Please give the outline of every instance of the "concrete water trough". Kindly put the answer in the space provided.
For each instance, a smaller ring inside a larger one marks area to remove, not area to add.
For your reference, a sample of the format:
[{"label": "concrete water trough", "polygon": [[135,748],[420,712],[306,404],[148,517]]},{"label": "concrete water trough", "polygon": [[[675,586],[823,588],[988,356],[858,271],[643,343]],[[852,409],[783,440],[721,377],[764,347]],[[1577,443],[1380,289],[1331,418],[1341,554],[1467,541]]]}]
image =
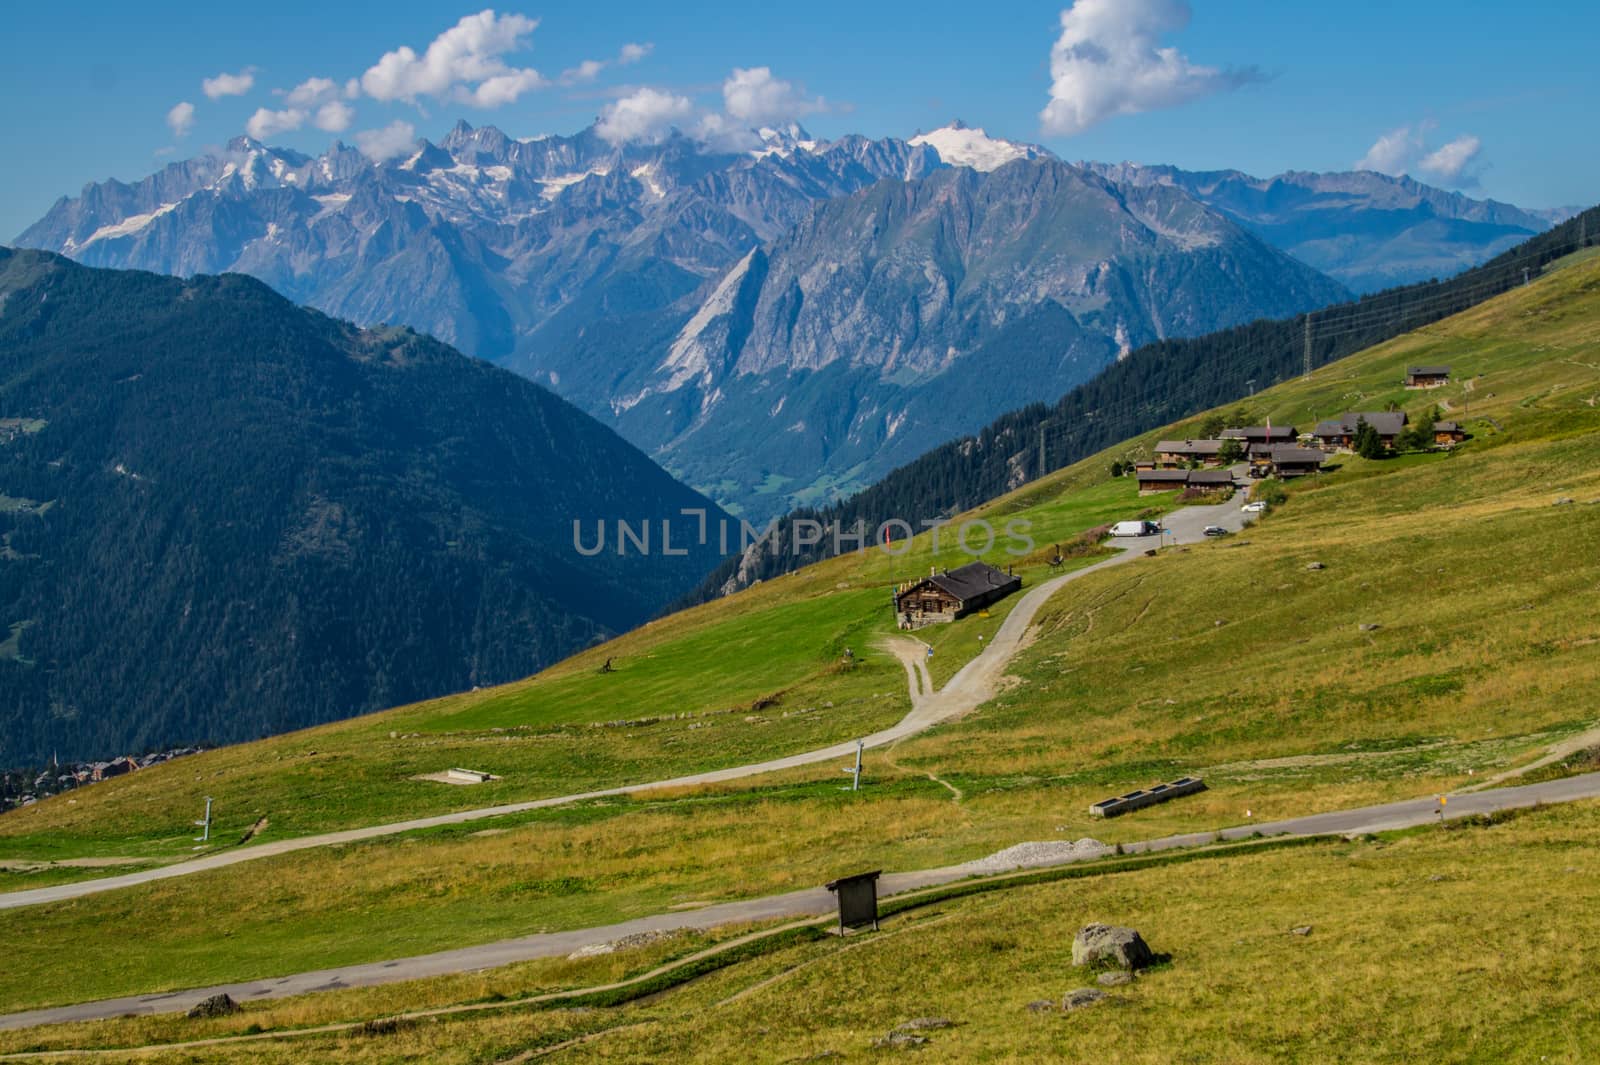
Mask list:
[{"label": "concrete water trough", "polygon": [[1205,790],[1205,784],[1201,778],[1185,776],[1176,780],[1101,801],[1091,805],[1088,810],[1092,816],[1111,817]]}]

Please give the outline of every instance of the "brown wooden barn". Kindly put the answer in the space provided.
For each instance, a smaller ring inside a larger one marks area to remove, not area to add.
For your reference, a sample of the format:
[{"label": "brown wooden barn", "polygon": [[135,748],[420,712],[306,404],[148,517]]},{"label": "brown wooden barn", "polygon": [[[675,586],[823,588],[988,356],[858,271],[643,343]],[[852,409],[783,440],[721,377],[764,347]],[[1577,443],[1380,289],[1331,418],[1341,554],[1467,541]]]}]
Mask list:
[{"label": "brown wooden barn", "polygon": [[1222,441],[1213,439],[1193,439],[1189,440],[1161,440],[1155,447],[1156,458],[1155,466],[1165,469],[1182,469],[1192,462],[1213,466],[1219,464]]},{"label": "brown wooden barn", "polygon": [[952,621],[1006,597],[1021,588],[1021,578],[979,561],[951,570],[933,572],[929,576],[900,585],[894,596],[895,608],[901,628],[913,628],[923,624]]},{"label": "brown wooden barn", "polygon": [[1450,366],[1412,366],[1407,369],[1406,389],[1428,389],[1448,386],[1450,375]]},{"label": "brown wooden barn", "polygon": [[1183,488],[1187,485],[1189,471],[1179,470],[1139,469],[1135,474],[1140,495]]}]

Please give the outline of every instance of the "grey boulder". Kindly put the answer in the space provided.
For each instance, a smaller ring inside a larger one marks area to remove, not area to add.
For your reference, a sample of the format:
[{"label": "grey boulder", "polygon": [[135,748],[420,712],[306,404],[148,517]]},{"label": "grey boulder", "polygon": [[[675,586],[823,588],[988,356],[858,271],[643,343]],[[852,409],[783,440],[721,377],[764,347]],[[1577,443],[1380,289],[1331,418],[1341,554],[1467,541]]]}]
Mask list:
[{"label": "grey boulder", "polygon": [[1090,923],[1080,930],[1073,941],[1072,960],[1074,965],[1122,969],[1132,971],[1148,967],[1155,962],[1154,955],[1138,931],[1131,928]]}]

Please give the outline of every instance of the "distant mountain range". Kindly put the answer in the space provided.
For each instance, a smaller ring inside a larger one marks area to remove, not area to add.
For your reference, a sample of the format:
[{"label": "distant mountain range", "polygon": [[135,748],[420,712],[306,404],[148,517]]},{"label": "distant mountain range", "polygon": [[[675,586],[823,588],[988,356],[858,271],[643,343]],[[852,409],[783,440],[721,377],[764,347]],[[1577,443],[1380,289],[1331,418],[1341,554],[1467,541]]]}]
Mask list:
[{"label": "distant mountain range", "polygon": [[401,327],[365,331],[293,305],[256,280],[237,275],[186,279],[84,268],[54,254],[0,249],[0,737],[0,766],[105,756],[173,745],[243,740],[457,690],[519,678],[598,640],[641,623],[694,585],[719,557],[680,526],[673,553],[663,553],[658,523],[652,554],[619,554],[614,538],[592,556],[575,550],[573,521],[582,520],[585,550],[596,546],[595,522],[685,520],[679,511],[710,505],[610,430],[540,386]]},{"label": "distant mountain range", "polygon": [[1572,208],[1530,211],[1492,200],[1477,200],[1429,186],[1407,177],[1393,177],[1369,171],[1324,174],[1293,171],[1265,180],[1235,171],[1189,172],[1166,166],[1083,164],[1119,183],[1176,187],[1229,217],[1254,234],[1361,293],[1453,275],[1519,243],[1576,213]]},{"label": "distant mountain range", "polygon": [[171,165],[136,184],[100,183],[58,203],[17,241],[95,264],[187,275],[233,270],[256,276],[292,299],[361,323],[404,323],[547,384],[719,499],[758,518],[855,490],[926,449],[1025,401],[1058,395],[1141,343],[1319,307],[1382,278],[1405,280],[1480,260],[1549,220],[1379,175],[1285,175],[1272,181],[1153,168],[1066,164],[1039,147],[1000,140],[958,124],[908,139],[816,141],[798,127],[760,131],[756,150],[722,151],[676,134],[659,143],[613,145],[593,131],[523,140],[461,123],[441,143],[377,165],[342,144],[315,158],[240,138],[218,153]]}]

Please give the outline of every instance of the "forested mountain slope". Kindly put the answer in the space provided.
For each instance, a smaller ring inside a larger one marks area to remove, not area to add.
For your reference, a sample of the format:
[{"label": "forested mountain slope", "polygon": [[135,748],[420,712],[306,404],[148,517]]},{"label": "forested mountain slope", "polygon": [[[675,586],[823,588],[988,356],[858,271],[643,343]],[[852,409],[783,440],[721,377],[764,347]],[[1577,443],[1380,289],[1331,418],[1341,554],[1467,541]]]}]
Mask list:
[{"label": "forested mountain slope", "polygon": [[0,250],[0,617],[12,637],[0,646],[0,764],[113,754],[172,743],[238,741],[431,695],[515,678],[648,618],[715,563],[714,549],[688,544],[685,556],[582,556],[573,549],[573,520],[656,519],[707,503],[613,433],[545,389],[405,329],[366,331],[294,306],[257,281],[236,275],[187,279],[89,269],[47,253]]}]

